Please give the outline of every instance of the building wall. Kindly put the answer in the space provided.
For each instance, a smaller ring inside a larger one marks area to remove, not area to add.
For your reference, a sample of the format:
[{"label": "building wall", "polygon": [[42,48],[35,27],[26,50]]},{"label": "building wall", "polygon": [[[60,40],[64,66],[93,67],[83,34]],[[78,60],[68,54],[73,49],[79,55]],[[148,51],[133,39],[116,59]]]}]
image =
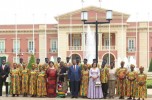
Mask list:
[{"label": "building wall", "polygon": [[[83,22],[82,22],[80,17],[81,15],[81,11],[77,11],[75,12],[69,13],[64,15],[58,16],[57,21],[58,19],[58,24],[47,24],[45,28],[45,26],[40,24],[34,25],[35,31],[34,30],[35,42],[35,47],[36,51],[35,52],[36,58],[40,58],[42,63],[44,62],[44,58],[48,57],[49,58],[53,57],[56,58],[57,56],[61,57],[64,62],[67,56],[71,56],[73,54],[78,54],[81,58],[81,59],[85,58],[84,53],[85,55],[85,44],[84,46],[85,38],[85,34],[82,34],[87,32],[87,25],[84,25],[84,29],[83,26]],[[137,58],[137,67],[141,66],[148,67],[148,59],[152,58],[152,43],[151,45],[152,39],[152,22],[149,23],[150,27],[150,32],[148,37],[148,30],[147,26],[148,27],[146,22],[126,22],[129,16],[126,15],[122,16],[122,13],[114,12],[113,15],[113,19],[110,24],[110,31],[112,39],[112,41],[111,45],[115,45],[115,49],[111,50],[110,53],[111,54],[113,55],[115,59],[115,63],[118,63],[118,57],[122,58],[122,60],[126,57],[132,56],[136,56]],[[1,25],[0,28],[0,39],[4,39],[5,40],[6,52],[4,53],[0,53],[0,57],[2,56],[6,56],[9,62],[13,62],[13,57],[17,56],[16,55],[16,54],[12,52],[13,46],[13,39],[15,39],[15,26],[13,25]],[[17,26],[18,30],[18,38],[20,41],[21,53],[23,53],[23,56],[20,56],[25,60],[23,61],[28,62],[28,58],[29,58],[31,54],[27,52],[28,46],[28,39],[32,39],[33,25],[19,25]],[[102,47],[104,44],[103,38],[105,34],[109,34],[109,24],[105,24],[103,25],[99,25],[98,29],[99,33],[99,53],[98,51],[99,57],[99,63],[101,63],[104,56],[105,55],[109,53],[109,52],[108,50],[103,50]],[[88,9],[87,9],[89,16],[88,21],[95,21],[97,17],[99,22],[100,21],[106,21],[104,15],[105,17],[106,11],[101,9],[102,10],[98,9],[92,7]],[[68,37],[70,33],[71,31],[71,34],[81,34],[81,43],[82,42],[81,46],[82,46],[81,50],[72,50],[74,51],[69,50],[69,44]],[[127,47],[128,49],[128,40],[129,38],[133,38],[137,39],[137,45],[136,50],[132,52],[128,52]],[[57,52],[50,52],[51,46],[51,40],[53,39],[57,39],[58,43],[58,48]],[[45,49],[45,29],[47,34],[46,37],[46,45],[47,47]],[[90,25],[92,30],[95,30],[95,25]],[[147,39],[149,38],[149,53],[148,50],[148,43]],[[136,27],[137,29],[137,38],[136,35]],[[123,29],[122,27],[123,24]]]}]

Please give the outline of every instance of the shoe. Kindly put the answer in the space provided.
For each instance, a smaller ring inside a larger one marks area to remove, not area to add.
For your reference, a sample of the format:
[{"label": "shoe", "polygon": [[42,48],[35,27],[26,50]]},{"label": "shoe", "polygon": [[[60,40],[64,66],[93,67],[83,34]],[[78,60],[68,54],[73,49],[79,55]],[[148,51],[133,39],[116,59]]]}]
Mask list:
[{"label": "shoe", "polygon": [[75,96],[75,98],[78,98],[78,96]]},{"label": "shoe", "polygon": [[6,97],[8,97],[8,94],[6,94]]},{"label": "shoe", "polygon": [[122,96],[120,96],[119,99],[122,99]]},{"label": "shoe", "polygon": [[74,98],[74,96],[70,97],[73,98]]},{"label": "shoe", "polygon": [[132,99],[131,95],[128,99],[127,97],[128,100]]}]

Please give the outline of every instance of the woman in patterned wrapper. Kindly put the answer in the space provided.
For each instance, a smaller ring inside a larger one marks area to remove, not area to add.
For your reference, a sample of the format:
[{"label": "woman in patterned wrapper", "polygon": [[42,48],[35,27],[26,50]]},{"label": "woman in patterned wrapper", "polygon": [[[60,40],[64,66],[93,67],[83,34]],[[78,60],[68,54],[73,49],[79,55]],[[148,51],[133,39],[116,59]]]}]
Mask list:
[{"label": "woman in patterned wrapper", "polygon": [[51,60],[49,63],[49,67],[46,72],[47,78],[47,96],[50,97],[56,97],[56,89],[57,85],[56,87],[57,83],[57,70],[54,66],[54,64]]},{"label": "woman in patterned wrapper", "polygon": [[130,65],[131,71],[127,73],[127,92],[126,92],[128,97],[130,97],[127,99],[132,99],[133,96],[133,100],[137,100],[135,98],[136,94],[136,90],[135,86],[136,88],[136,83],[137,73],[138,72],[134,71],[135,66],[132,64]]},{"label": "woman in patterned wrapper", "polygon": [[82,79],[81,77],[80,91],[80,96],[85,97],[87,97],[88,90],[89,80],[89,72],[88,67],[89,66],[85,65],[84,64],[83,69],[81,72],[81,75]]},{"label": "woman in patterned wrapper", "polygon": [[124,67],[125,62],[123,61],[121,61],[121,67],[116,70],[117,82],[116,89],[116,93],[119,97],[119,99],[124,99],[124,97],[126,94],[126,78],[127,72],[127,68]]},{"label": "woman in patterned wrapper", "polygon": [[25,68],[27,67],[27,64],[24,63],[23,66],[23,68],[21,72],[22,86],[22,93],[24,97],[27,96],[27,95],[29,91],[29,76],[30,72],[29,69]]},{"label": "woman in patterned wrapper", "polygon": [[30,76],[29,81],[29,93],[31,96],[32,97],[36,97],[37,93],[37,89],[36,91],[37,87],[37,70],[35,70],[36,65],[33,63],[32,66],[32,70],[30,72],[29,78]]},{"label": "woman in patterned wrapper", "polygon": [[58,68],[58,96],[62,98],[63,96],[63,99],[66,95],[68,90],[68,86],[67,75],[67,71],[68,71],[63,61],[61,61],[60,64],[60,68]]},{"label": "woman in patterned wrapper", "polygon": [[38,76],[37,81],[37,96],[42,97],[47,95],[46,86],[46,75],[44,66],[40,65],[39,68]]},{"label": "woman in patterned wrapper", "polygon": [[10,94],[12,94],[12,97],[15,97],[16,94],[18,97],[21,91],[20,90],[20,72],[17,68],[17,63],[13,63],[13,67],[10,71],[11,80],[10,89]]},{"label": "woman in patterned wrapper", "polygon": [[143,74],[144,69],[145,68],[141,66],[140,69],[139,67],[140,72],[137,77],[137,95],[138,99],[136,100],[140,100],[141,97],[142,99],[143,100],[146,98],[147,98],[147,91],[146,84],[147,76],[144,72]]}]

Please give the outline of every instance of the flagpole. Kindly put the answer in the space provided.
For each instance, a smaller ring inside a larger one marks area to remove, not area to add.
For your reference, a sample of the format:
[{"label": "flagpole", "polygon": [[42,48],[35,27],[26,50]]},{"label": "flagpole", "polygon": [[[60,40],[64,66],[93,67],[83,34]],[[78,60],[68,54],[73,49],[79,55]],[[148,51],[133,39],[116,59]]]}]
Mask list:
[{"label": "flagpole", "polygon": [[73,49],[72,40],[72,15],[70,15],[70,44],[72,45],[70,45],[71,57],[71,62],[72,60],[72,50],[71,49]]},{"label": "flagpole", "polygon": [[58,39],[57,42],[58,40],[58,45],[57,50],[58,48],[58,52],[57,56],[59,57],[59,17],[57,17],[58,21],[57,29],[58,31],[58,36],[57,34]]},{"label": "flagpole", "polygon": [[109,66],[110,64],[110,53],[111,47],[110,44],[111,46],[111,41],[110,28],[110,22],[109,24]]},{"label": "flagpole", "polygon": [[[85,44],[85,39],[84,27],[85,24],[81,24],[83,25],[82,28],[83,26],[82,32],[82,36],[84,36],[84,37],[81,38],[84,38],[82,43],[84,43],[83,46],[83,60],[85,57],[85,47],[86,49]],[[84,8],[84,0],[82,0],[82,12]]]},{"label": "flagpole", "polygon": [[[123,26],[123,12],[121,17],[122,17],[121,19],[122,21],[121,23],[122,25],[121,29],[122,27],[121,31],[122,41],[122,51],[121,51],[123,55],[123,43],[124,45],[123,35],[124,33],[123,34],[124,29]],[[123,60],[124,55],[122,58]]]},{"label": "flagpole", "polygon": [[33,35],[32,33],[33,37],[33,56],[35,52],[34,49],[35,51],[35,42],[34,37],[35,39],[34,34],[35,29],[34,24],[34,17],[35,15],[33,13]]},{"label": "flagpole", "polygon": [[148,48],[147,46],[148,50],[148,61],[147,64],[148,62],[147,68],[149,68],[149,33],[150,35],[149,30],[149,12],[148,14],[148,37],[147,35],[148,41]]},{"label": "flagpole", "polygon": [[47,59],[47,39],[46,36],[47,38],[46,27],[47,29],[46,20],[46,13],[45,16],[45,20],[44,18],[45,22],[45,56]]},{"label": "flagpole", "polygon": [[138,22],[137,19],[138,21],[137,16],[137,12],[136,14],[136,54],[135,52],[136,60],[136,66],[138,66],[137,63],[137,52],[138,48],[137,47],[138,43],[137,45],[138,39],[138,33],[137,35],[138,32],[137,27],[138,29],[138,24],[137,26]]},{"label": "flagpole", "polygon": [[17,22],[16,13],[15,15],[15,26],[16,38],[16,42],[15,40],[16,44],[15,46],[16,48],[16,64],[17,62],[17,57],[18,49],[17,42],[18,38],[17,40],[18,36],[18,31],[17,26]]},{"label": "flagpole", "polygon": [[99,0],[99,6],[101,9],[101,0]]}]

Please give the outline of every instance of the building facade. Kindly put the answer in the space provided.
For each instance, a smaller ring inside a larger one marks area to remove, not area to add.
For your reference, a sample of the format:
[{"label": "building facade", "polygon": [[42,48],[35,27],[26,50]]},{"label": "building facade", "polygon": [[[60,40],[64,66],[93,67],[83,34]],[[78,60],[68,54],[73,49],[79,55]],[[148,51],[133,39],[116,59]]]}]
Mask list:
[{"label": "building facade", "polygon": [[[21,56],[27,63],[32,53],[36,56],[36,58],[41,58],[41,62],[44,62],[44,58],[48,57],[49,58],[53,57],[55,60],[59,56],[64,62],[67,56],[73,58],[78,57],[82,60],[85,56],[86,35],[87,33],[87,25],[84,25],[81,19],[81,9],[71,12],[55,17],[59,24],[46,24],[48,25],[38,24],[34,25],[0,25],[0,55],[1,59],[6,56],[6,60],[10,62],[16,62]],[[110,55],[110,61],[117,63],[119,58],[128,58],[132,57],[136,60],[137,66],[143,66],[148,70],[149,63],[152,56],[152,22],[127,22],[129,15],[124,13],[113,11],[113,18],[110,24],[99,25],[98,30],[99,28],[98,37],[98,53],[99,55],[98,60],[101,64],[102,59],[109,59],[109,53]],[[106,9],[91,6],[89,7],[83,8],[83,10],[88,11],[89,18],[88,21],[95,21],[97,17],[98,21],[106,21]],[[92,30],[95,30],[95,25],[90,25]],[[109,38],[110,39],[110,47],[109,45]],[[15,37],[17,33],[17,38]],[[111,48],[109,52],[109,47]]]}]

